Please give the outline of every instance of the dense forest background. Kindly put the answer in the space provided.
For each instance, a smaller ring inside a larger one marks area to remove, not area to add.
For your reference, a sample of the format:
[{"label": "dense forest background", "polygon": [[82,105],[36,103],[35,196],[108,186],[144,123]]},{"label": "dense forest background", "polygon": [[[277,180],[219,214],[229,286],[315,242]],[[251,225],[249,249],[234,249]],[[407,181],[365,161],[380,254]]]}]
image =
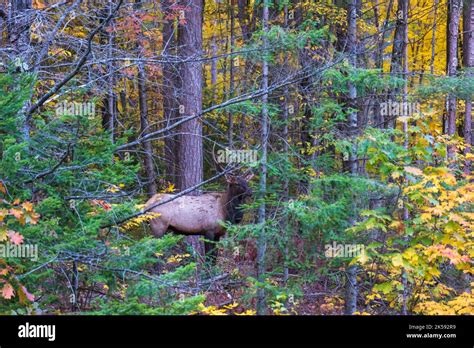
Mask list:
[{"label": "dense forest background", "polygon": [[[76,313],[105,314],[474,314],[473,243],[472,98],[474,91],[474,2],[470,0],[135,0],[0,0],[0,312],[7,314],[53,314]],[[249,182],[254,194],[246,203],[243,221],[239,225],[226,222],[227,234],[217,243],[218,255],[215,263],[205,261],[200,238],[170,234],[158,239],[151,236],[148,222],[155,217],[143,205],[154,193],[194,194],[226,190],[225,175],[256,174]],[[257,154],[249,157],[229,156],[219,161],[223,151],[229,154]],[[30,252],[29,257],[13,254],[14,250]]]}]

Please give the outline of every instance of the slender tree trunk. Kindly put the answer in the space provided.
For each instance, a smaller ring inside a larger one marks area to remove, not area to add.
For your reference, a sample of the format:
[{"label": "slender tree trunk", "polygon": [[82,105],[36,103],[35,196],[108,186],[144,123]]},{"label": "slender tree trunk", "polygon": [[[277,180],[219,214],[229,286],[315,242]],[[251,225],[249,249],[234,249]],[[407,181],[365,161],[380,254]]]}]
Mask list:
[{"label": "slender tree trunk", "polygon": [[[212,57],[211,64],[211,80],[212,98],[214,101],[217,100],[217,77],[218,73],[217,64],[218,59],[216,58],[217,56],[218,49],[216,41],[216,35],[218,34],[216,34],[212,36],[211,43],[211,52],[213,59]],[[217,19],[214,23],[214,24],[217,28]]]},{"label": "slender tree trunk", "polygon": [[[382,24],[380,39],[378,41],[378,46],[376,52],[375,63],[375,67],[383,72],[383,54],[385,46],[387,42],[387,35],[390,31],[388,29],[389,22],[394,0],[389,0],[387,8],[386,16]],[[380,110],[380,101],[377,99],[374,110],[375,115],[374,116],[375,124],[382,128],[387,127],[386,121]],[[377,9],[378,7],[378,2],[374,8]]]},{"label": "slender tree trunk", "polygon": [[[461,12],[462,0],[448,0],[447,43],[447,75],[452,77],[457,75],[458,57],[458,47],[459,29]],[[447,118],[446,133],[451,137],[455,135],[456,129],[456,97],[452,95],[448,95],[447,106]],[[452,146],[448,146],[448,159],[452,159],[455,152],[455,147],[451,145]]]},{"label": "slender tree trunk", "polygon": [[[407,54],[408,50],[408,22],[409,0],[398,0],[397,18],[392,52],[391,67],[391,75],[395,77],[404,79],[403,89],[395,88],[393,95],[393,101],[397,102],[400,101],[406,105],[408,101],[408,58]],[[401,282],[403,287],[402,302],[402,314],[407,315],[408,285],[406,271],[402,269],[401,276]],[[403,117],[402,125],[404,136],[404,147],[408,149],[408,120]],[[397,116],[408,116],[400,114],[398,115],[391,115],[392,119],[388,120],[392,127],[396,127],[396,122]],[[408,219],[408,211],[406,207],[403,207],[403,216],[405,220]]]},{"label": "slender tree trunk", "polygon": [[[107,56],[108,60],[107,64],[108,78],[107,94],[108,120],[108,129],[110,133],[111,142],[114,143],[115,130],[116,118],[116,98],[114,90],[115,82],[115,76],[113,60],[112,60],[114,53],[114,35],[113,31],[107,31]],[[108,15],[111,15],[113,8],[113,3],[109,0]],[[113,23],[111,20],[111,26]]]},{"label": "slender tree trunk", "polygon": [[[403,66],[402,71],[404,80],[403,93],[402,99],[405,106],[408,102],[408,74],[409,70],[408,65],[408,18],[409,18],[408,14],[410,6],[409,0],[404,0],[405,3],[403,7],[405,12],[401,14],[399,13],[403,18],[403,39],[402,58]],[[407,274],[405,269],[402,269],[401,278],[401,282],[403,287],[402,298],[402,314],[407,315],[408,310],[407,306],[408,296],[409,296],[408,279]],[[403,124],[404,140],[404,146],[406,150],[408,150],[409,142],[408,124],[408,120],[404,119],[402,123]],[[406,205],[404,205],[403,210],[403,218],[406,222],[409,218],[409,213],[408,209]],[[407,240],[406,236],[404,239]]]},{"label": "slender tree trunk", "polygon": [[[284,261],[283,270],[283,281],[286,285],[289,277],[289,249],[291,240],[288,211],[285,208],[282,224],[282,228],[284,235],[284,244],[283,257]],[[289,92],[286,87],[284,95],[283,120],[284,124],[282,137],[283,141],[283,148],[282,150],[285,155],[285,163],[288,163],[290,161],[289,154],[289,124]],[[283,181],[283,201],[288,203],[289,197],[289,179],[286,174]]]},{"label": "slender tree trunk", "polygon": [[433,0],[435,1],[434,6],[434,13],[432,34],[431,47],[430,69],[430,74],[433,75],[434,73],[434,66],[436,47],[436,40],[437,20],[437,14],[439,2],[439,0]]},{"label": "slender tree trunk", "polygon": [[[230,73],[229,80],[229,99],[234,96],[235,81],[234,57],[232,54],[234,50],[235,42],[235,13],[234,7],[233,0],[229,0],[230,14],[229,13],[230,19],[230,54],[231,52],[229,69]],[[234,119],[233,114],[229,112],[228,115],[228,138],[229,148],[233,148]]]},{"label": "slender tree trunk", "polygon": [[[237,0],[238,6],[238,19],[242,34],[243,43],[246,44],[250,41],[256,21],[257,15],[255,10],[261,7],[257,6],[257,2],[253,2],[253,7],[252,16],[251,15],[251,11],[249,11],[249,7],[252,3],[251,1],[247,0]],[[248,77],[251,76],[252,72],[253,65],[250,59],[246,59],[243,67],[244,73],[243,71],[244,76]],[[245,90],[246,90],[253,81],[247,77],[239,86]],[[241,131],[244,131],[245,123],[244,125],[245,118],[242,118],[242,127]]]},{"label": "slender tree trunk", "polygon": [[[9,5],[10,9],[9,13],[8,30],[9,41],[17,53],[18,62],[16,67],[17,71],[30,71],[31,47],[31,39],[30,34],[32,14],[31,15],[32,5],[32,0],[11,0]],[[26,113],[32,103],[28,100],[24,104],[19,115],[22,119],[22,128],[23,140],[28,142],[30,138],[31,116]]]},{"label": "slender tree trunk", "polygon": [[[349,0],[348,15],[347,50],[349,54],[349,61],[352,67],[356,67],[357,63],[357,0]],[[346,274],[347,280],[346,284],[345,305],[345,314],[353,314],[357,309],[357,298],[358,294],[357,275],[357,265],[352,265],[347,267]],[[357,131],[358,121],[358,115],[356,110],[349,115],[349,126],[351,137],[355,137]],[[350,171],[352,175],[357,175],[358,170],[356,146],[354,142],[350,157]],[[357,92],[355,85],[351,82],[349,85],[349,96],[351,107],[355,108],[356,104]]]},{"label": "slender tree trunk", "polygon": [[10,7],[11,11],[9,16],[11,20],[9,31],[9,35],[10,43],[12,43],[18,53],[22,63],[24,64],[25,70],[29,70],[29,60],[31,56],[30,35],[32,2],[31,0],[10,0],[11,2]]},{"label": "slender tree trunk", "polygon": [[123,85],[119,95],[120,102],[121,108],[122,111],[120,116],[123,118],[126,116],[124,115],[128,115],[128,102],[127,95],[128,97],[127,78],[125,77],[122,79]]},{"label": "slender tree trunk", "polygon": [[384,46],[387,41],[386,37],[388,32],[389,32],[388,28],[390,17],[391,12],[393,7],[393,1],[395,0],[389,0],[388,4],[387,9],[386,17],[383,23],[381,36],[379,41],[377,50],[376,67],[380,69],[381,68],[383,68],[383,56]]},{"label": "slender tree trunk", "polygon": [[[463,41],[463,59],[464,67],[468,69],[474,69],[474,2],[471,0],[467,0],[464,5],[463,18],[463,30],[464,34]],[[466,101],[464,128],[464,139],[466,144],[465,155],[466,155],[472,151],[472,97]],[[471,162],[467,159],[464,169],[466,173],[471,173]],[[473,71],[469,71],[469,76],[473,76]]]},{"label": "slender tree trunk", "polygon": [[[348,15],[348,30],[347,47],[349,54],[349,60],[352,67],[355,68],[357,67],[357,42],[356,44],[357,36],[357,21],[356,0],[350,0]],[[355,136],[358,128],[358,115],[357,110],[349,114],[349,125],[351,136]],[[354,108],[356,107],[357,99],[357,92],[356,87],[353,83],[349,83],[349,96],[351,107]],[[357,165],[357,158],[355,148],[351,151],[350,158],[350,170],[351,174],[357,174],[358,170]]]},{"label": "slender tree trunk", "polygon": [[3,48],[6,43],[5,41],[5,37],[8,32],[7,29],[7,16],[8,10],[7,12],[6,7],[4,4],[0,4],[0,47],[2,47]]},{"label": "slender tree trunk", "polygon": [[[268,103],[268,82],[269,78],[268,74],[269,68],[267,60],[264,58],[262,69],[262,87],[263,91],[262,102],[262,121],[261,149],[262,147],[260,174],[260,198],[262,199],[258,211],[258,222],[261,226],[257,243],[257,279],[260,283],[264,283],[264,277],[266,269],[265,265],[266,249],[266,230],[265,226],[266,222],[266,205],[264,201],[266,195],[267,183],[267,151],[269,126]],[[268,45],[268,40],[265,35],[268,31],[269,5],[268,0],[264,0],[263,5],[263,16],[262,23],[264,35],[263,44],[264,53],[267,53]],[[263,315],[266,313],[266,296],[263,288],[259,287],[257,294],[257,315]]]},{"label": "slender tree trunk", "polygon": [[[284,261],[283,268],[283,283],[287,284],[289,276],[289,269],[288,265],[289,257],[289,246],[291,238],[290,234],[288,212],[285,208],[282,224],[282,228],[284,235],[284,244],[283,257]],[[289,90],[286,86],[284,92],[283,117],[283,130],[282,134],[283,146],[282,150],[285,155],[285,162],[289,162],[289,134],[288,130],[289,114]],[[289,179],[286,174],[283,181],[283,201],[287,202],[289,198]],[[285,4],[284,11],[284,27],[288,29],[288,6]],[[287,64],[287,58],[282,64]],[[293,106],[291,111],[294,111]]]},{"label": "slender tree trunk", "polygon": [[[406,36],[408,21],[408,0],[398,0],[397,12],[396,13],[397,17],[392,52],[390,72],[392,76],[399,78],[406,78],[403,73],[404,55],[407,45]],[[399,88],[395,88],[392,94],[393,101],[401,101],[400,94],[403,91]],[[396,115],[391,115],[387,122],[389,128],[396,128]]]},{"label": "slender tree trunk", "polygon": [[[140,128],[142,137],[147,135],[149,131],[148,112],[147,100],[146,81],[146,73],[144,64],[140,63],[138,67],[138,89],[139,97],[140,119]],[[156,180],[155,182],[156,176],[155,169],[153,159],[153,153],[151,141],[146,141],[143,143],[144,157],[144,164],[146,176],[147,184],[147,191],[149,197],[153,196],[157,191]]]},{"label": "slender tree trunk", "polygon": [[[434,74],[434,66],[436,54],[436,34],[438,23],[438,12],[439,0],[434,0],[433,19],[432,35],[431,40],[431,47],[430,68],[430,75],[433,76]],[[430,101],[429,106],[430,110],[433,107],[433,103],[434,102]]]}]

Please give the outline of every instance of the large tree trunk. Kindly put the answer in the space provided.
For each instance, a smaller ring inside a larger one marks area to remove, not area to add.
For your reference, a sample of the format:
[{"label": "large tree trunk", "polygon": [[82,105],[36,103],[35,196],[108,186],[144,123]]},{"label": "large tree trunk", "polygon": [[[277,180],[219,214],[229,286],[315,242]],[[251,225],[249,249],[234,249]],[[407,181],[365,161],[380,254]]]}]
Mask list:
[{"label": "large tree trunk", "polygon": [[[186,117],[200,114],[202,110],[202,85],[203,81],[202,72],[202,63],[198,60],[202,55],[202,42],[203,0],[182,0],[182,5],[188,7],[184,14],[186,23],[179,26],[179,42],[178,49],[180,58],[191,60],[182,64],[181,74],[182,80],[182,86],[179,98],[179,108],[182,113],[179,117]],[[182,124],[179,129],[178,154],[178,164],[179,174],[177,179],[178,187],[180,191],[196,185],[203,181],[203,153],[202,130],[202,123],[200,118],[196,118]],[[198,237],[188,237],[196,251],[202,255],[202,247]],[[194,194],[199,194],[199,191],[194,191]]]},{"label": "large tree trunk", "polygon": [[[179,107],[178,106],[178,93],[180,86],[180,82],[178,78],[178,68],[177,64],[167,63],[163,65],[163,78],[161,90],[163,101],[163,116],[166,126],[173,123],[177,120]],[[174,129],[166,133],[164,143],[164,149],[165,169],[166,179],[170,182],[176,184],[177,170],[177,139]],[[163,40],[163,48],[162,52],[165,57],[171,54],[176,54],[176,33],[174,27],[174,21],[170,19],[165,19],[162,30]],[[164,18],[171,14],[168,1],[161,1],[161,8]]]},{"label": "large tree trunk", "polygon": [[[459,29],[462,1],[463,0],[448,0],[447,41],[447,76],[456,76],[458,63],[458,45]],[[454,136],[456,131],[456,97],[452,95],[448,95],[447,108],[446,133],[450,136]],[[453,158],[455,151],[455,146],[448,146],[448,158]]]},{"label": "large tree trunk", "polygon": [[[182,86],[179,98],[180,103],[179,108],[182,113],[179,117],[183,117],[200,114],[202,110],[202,70],[201,63],[195,60],[201,57],[202,51],[202,22],[203,0],[194,0],[192,1],[183,1],[183,6],[188,4],[189,10],[185,12],[186,20],[186,24],[180,25],[179,34],[179,55],[181,59],[185,59],[194,60],[182,64]],[[178,184],[179,189],[183,190],[202,182],[203,172],[202,131],[202,125],[200,117],[187,122],[180,127],[180,131],[178,149],[179,171]]]},{"label": "large tree trunk", "polygon": [[[463,41],[463,59],[464,67],[470,69],[474,69],[474,2],[471,0],[467,0],[464,5],[463,22],[463,30],[464,34]],[[466,100],[464,128],[464,137],[466,145],[465,152],[466,156],[471,151],[472,141],[472,99]],[[465,172],[469,174],[471,165],[468,159],[465,166]],[[472,72],[469,72],[469,76],[473,76]]]}]

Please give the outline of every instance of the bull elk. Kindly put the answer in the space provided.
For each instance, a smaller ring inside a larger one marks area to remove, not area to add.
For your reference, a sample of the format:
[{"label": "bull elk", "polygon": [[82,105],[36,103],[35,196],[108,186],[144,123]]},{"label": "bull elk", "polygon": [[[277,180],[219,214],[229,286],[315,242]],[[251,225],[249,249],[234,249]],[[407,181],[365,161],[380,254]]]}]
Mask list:
[{"label": "bull elk", "polygon": [[[150,212],[161,214],[150,221],[152,233],[155,237],[161,237],[168,231],[178,234],[189,235],[201,235],[205,237],[205,254],[208,255],[215,261],[216,255],[215,243],[225,234],[225,229],[220,222],[240,223],[243,217],[242,205],[248,197],[252,197],[252,191],[247,183],[254,174],[250,174],[243,177],[239,176],[226,176],[226,180],[228,185],[226,192],[210,192],[198,196],[184,195],[164,204],[155,207],[150,210]],[[145,208],[152,206],[161,201],[172,199],[176,195],[159,193],[155,195],[146,202]]]}]

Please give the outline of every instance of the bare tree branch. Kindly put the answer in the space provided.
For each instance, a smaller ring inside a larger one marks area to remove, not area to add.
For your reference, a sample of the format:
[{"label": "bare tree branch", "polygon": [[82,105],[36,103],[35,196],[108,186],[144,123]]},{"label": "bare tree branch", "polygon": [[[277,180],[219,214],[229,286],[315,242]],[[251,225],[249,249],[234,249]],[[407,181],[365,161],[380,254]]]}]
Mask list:
[{"label": "bare tree branch", "polygon": [[97,33],[108,24],[123,3],[123,0],[120,0],[119,2],[103,22],[90,33],[87,39],[87,48],[85,53],[81,57],[78,61],[75,68],[62,80],[55,85],[50,91],[42,96],[36,103],[31,106],[27,112],[28,116],[32,115],[35,111],[43,105],[49,98],[55,94],[77,74],[85,63],[92,50],[92,41]]},{"label": "bare tree branch", "polygon": [[[216,110],[245,101],[255,99],[261,97],[265,92],[262,88],[251,93],[244,94],[228,100],[220,104],[214,105],[204,110],[198,114],[185,117],[178,121],[166,127],[154,132],[151,132],[144,136],[134,141],[117,147],[115,151],[122,151],[126,149],[140,144],[156,136],[167,132],[189,121]],[[268,88],[269,93],[270,92],[295,83],[303,79],[314,76],[331,67],[337,64],[343,60],[344,56],[342,56],[333,62],[315,70],[305,74],[300,73],[292,78],[285,79],[283,81]]]}]

